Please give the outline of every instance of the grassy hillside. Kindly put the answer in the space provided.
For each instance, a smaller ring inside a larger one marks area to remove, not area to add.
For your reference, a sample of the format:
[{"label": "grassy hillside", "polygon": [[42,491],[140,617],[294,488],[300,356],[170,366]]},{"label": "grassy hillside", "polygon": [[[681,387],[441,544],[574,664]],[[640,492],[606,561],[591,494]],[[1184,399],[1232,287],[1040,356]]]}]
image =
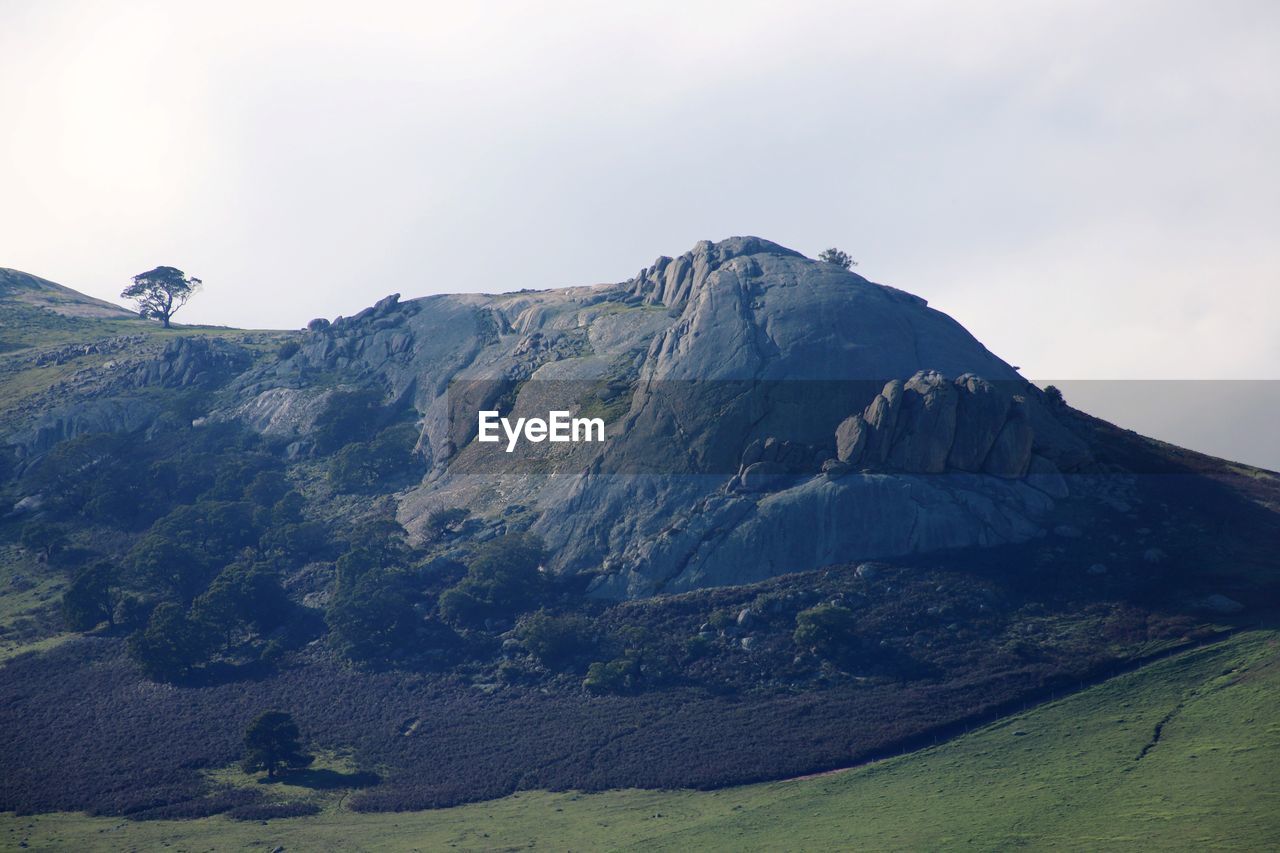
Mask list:
[{"label": "grassy hillside", "polygon": [[59,574],[50,572],[22,549],[11,545],[0,545],[0,614],[0,662],[22,653],[47,649],[74,635],[65,631],[61,622],[59,604],[66,580]]},{"label": "grassy hillside", "polygon": [[177,337],[194,336],[232,340],[255,349],[270,348],[278,344],[279,333],[179,324],[166,329],[157,322],[139,318],[135,311],[82,294],[53,282],[13,270],[0,268],[0,413],[10,413],[29,402],[57,402],[39,398],[51,389],[83,388],[138,359],[152,358],[161,346]]},{"label": "grassy hillside", "polygon": [[0,846],[36,849],[272,849],[410,850],[415,849],[815,849],[1192,848],[1275,849],[1280,843],[1280,710],[1280,634],[1256,631],[1155,663],[1065,699],[1025,712],[931,749],[848,771],[809,779],[704,792],[619,791],[593,795],[530,793],[446,810],[391,814],[353,814],[332,791],[295,788],[288,797],[314,797],[324,811],[313,817],[243,823],[219,817],[187,822],[133,822],[68,814],[0,818]]}]

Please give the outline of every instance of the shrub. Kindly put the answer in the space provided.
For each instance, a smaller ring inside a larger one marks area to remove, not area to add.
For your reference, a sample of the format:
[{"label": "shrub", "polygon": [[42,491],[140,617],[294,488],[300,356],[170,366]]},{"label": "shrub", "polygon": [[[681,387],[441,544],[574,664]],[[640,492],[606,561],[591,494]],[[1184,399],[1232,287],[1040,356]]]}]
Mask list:
[{"label": "shrub", "polygon": [[[864,640],[912,646],[939,670],[901,683],[859,683],[803,659],[793,667],[795,649],[781,613],[753,632],[760,649],[747,656],[716,640],[711,655],[682,667],[688,681],[654,689],[644,657],[631,669],[634,686],[627,687],[628,654],[602,651],[591,689],[578,680],[525,673],[523,685],[489,694],[471,685],[476,660],[453,672],[370,673],[310,651],[259,680],[210,680],[196,689],[146,689],[113,641],[63,644],[38,656],[21,656],[4,664],[5,701],[0,702],[0,730],[7,740],[5,756],[32,756],[35,763],[0,762],[0,811],[134,812],[203,797],[203,770],[237,760],[245,724],[264,708],[288,709],[317,743],[354,751],[366,766],[386,767],[386,782],[347,799],[357,811],[421,809],[502,796],[523,787],[597,789],[620,787],[710,788],[809,773],[858,762],[924,733],[927,744],[940,725],[1017,703],[1107,671],[1147,646],[1114,646],[1091,612],[1063,637],[1052,631],[1052,652],[1021,663],[1001,651],[1013,613],[1045,588],[1012,560],[1007,571],[1016,587],[993,581],[986,561],[979,577],[963,571],[904,570],[855,609]],[[712,610],[739,611],[752,603],[758,588],[724,588],[601,607],[596,623],[631,648],[628,627],[641,623],[677,650]],[[866,589],[844,568],[773,580],[761,587],[796,590],[796,608]],[[980,628],[956,633],[925,609],[946,600]],[[889,676],[897,672],[879,663],[889,649],[877,647],[867,661]],[[588,689],[629,694],[624,698],[595,698]],[[497,644],[483,638],[470,648],[496,652]],[[128,744],[128,749],[86,749],[84,744]],[[1102,614],[1115,605],[1098,602]]]},{"label": "shrub", "polygon": [[337,391],[330,396],[315,422],[314,441],[318,452],[327,453],[337,450],[352,442],[368,438],[384,414],[381,392],[373,389],[361,389],[350,391]]},{"label": "shrub", "polygon": [[297,354],[300,350],[300,344],[296,341],[290,340],[281,344],[277,351],[277,357],[279,361],[287,361]]},{"label": "shrub", "polygon": [[21,531],[19,540],[23,547],[37,554],[39,558],[48,561],[66,544],[66,538],[65,531],[61,526],[40,521],[32,521],[24,525]]},{"label": "shrub", "polygon": [[685,641],[684,652],[689,659],[698,659],[710,654],[713,649],[714,645],[710,638],[699,635],[695,635]]},{"label": "shrub", "polygon": [[821,261],[839,266],[845,269],[858,265],[849,254],[837,248],[832,247],[821,252],[818,257]]},{"label": "shrub", "polygon": [[414,469],[415,465],[414,449],[417,442],[417,430],[410,424],[398,424],[385,430],[372,441],[366,443],[352,442],[339,450],[330,463],[328,473],[331,484],[339,491],[352,492],[371,489],[392,475],[405,473]]},{"label": "shrub", "polygon": [[184,603],[192,601],[221,568],[235,559],[240,550],[258,543],[258,533],[252,505],[247,502],[202,501],[197,504],[178,507],[157,522],[132,550],[130,560],[135,570],[142,578],[167,591]]},{"label": "shrub", "polygon": [[107,499],[112,503],[99,503],[100,508],[113,506],[118,510],[124,509],[120,496],[135,493],[138,477],[134,466],[125,461],[131,448],[129,440],[123,436],[101,433],[84,435],[59,443],[23,474],[25,492],[42,495],[49,510],[54,514],[66,518],[80,513],[99,496]]},{"label": "shrub", "polygon": [[149,617],[150,607],[135,595],[125,594],[120,596],[115,612],[114,618],[115,624],[129,630],[135,630],[145,625]]},{"label": "shrub", "polygon": [[595,645],[596,633],[590,621],[578,615],[555,616],[544,610],[540,610],[521,619],[516,634],[525,647],[544,665],[554,668],[566,665]]},{"label": "shrub", "polygon": [[375,571],[341,585],[326,615],[332,639],[340,653],[352,661],[382,663],[407,652],[412,645],[421,621],[402,578]]},{"label": "shrub", "polygon": [[68,628],[77,631],[89,631],[105,620],[114,627],[116,605],[119,597],[118,578],[114,566],[107,562],[99,562],[76,574],[62,598],[63,612]]},{"label": "shrub", "polygon": [[243,498],[256,506],[267,507],[272,507],[286,495],[290,492],[290,485],[284,474],[277,470],[265,470],[257,473],[243,491]]},{"label": "shrub", "polygon": [[465,508],[447,508],[437,510],[431,513],[428,518],[426,527],[434,539],[440,539],[457,533],[460,526],[470,516],[470,511]]},{"label": "shrub", "polygon": [[591,664],[582,686],[591,693],[600,694],[617,694],[629,692],[633,689],[636,675],[636,662],[626,657],[608,662],[595,662]]},{"label": "shrub", "polygon": [[263,554],[282,559],[288,563],[299,565],[321,556],[329,550],[328,529],[320,522],[302,522],[300,523],[278,523],[268,528],[259,541],[259,547]]},{"label": "shrub", "polygon": [[156,680],[169,681],[188,675],[195,667],[206,660],[210,647],[210,639],[204,626],[188,617],[183,608],[169,601],[156,607],[151,616],[145,629],[130,638],[129,647],[130,656],[140,665],[148,676]]},{"label": "shrub", "polygon": [[324,332],[330,329],[331,324],[329,320],[325,318],[315,318],[308,322],[306,329],[312,332]]},{"label": "shrub", "polygon": [[438,611],[442,619],[451,624],[462,626],[479,624],[486,614],[486,604],[460,584],[443,591],[438,600]]},{"label": "shrub", "polygon": [[796,628],[792,637],[797,645],[827,659],[837,660],[846,656],[857,648],[859,642],[856,615],[849,608],[834,604],[822,604],[800,612],[796,618]]},{"label": "shrub", "polygon": [[469,564],[466,576],[442,595],[439,604],[441,614],[448,622],[473,624],[487,617],[506,617],[529,609],[536,599],[542,580],[539,569],[543,556],[541,541],[529,534],[507,534],[484,543],[479,547]]},{"label": "shrub", "polygon": [[271,524],[276,525],[292,524],[301,523],[304,519],[303,510],[305,506],[305,499],[298,491],[289,491],[280,498],[273,506],[271,512]]},{"label": "shrub", "polygon": [[228,647],[237,631],[251,626],[261,632],[269,631],[284,622],[292,608],[292,604],[281,586],[277,573],[268,566],[260,563],[234,563],[223,570],[193,604],[192,616],[211,630],[221,632]]},{"label": "shrub", "polygon": [[731,609],[719,609],[712,612],[708,618],[708,623],[713,627],[717,629],[722,630],[736,623],[736,612]]},{"label": "shrub", "polygon": [[258,797],[257,792],[240,789],[228,789],[215,792],[207,796],[192,798],[131,812],[127,815],[130,820],[139,821],[162,820],[185,820],[202,818],[226,812],[236,808],[248,808]]}]

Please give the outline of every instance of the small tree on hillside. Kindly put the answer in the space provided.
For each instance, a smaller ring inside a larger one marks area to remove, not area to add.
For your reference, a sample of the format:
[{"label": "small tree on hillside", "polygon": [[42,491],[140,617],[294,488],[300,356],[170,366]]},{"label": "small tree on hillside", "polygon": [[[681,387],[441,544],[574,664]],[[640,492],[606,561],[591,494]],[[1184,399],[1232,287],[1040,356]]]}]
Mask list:
[{"label": "small tree on hillside", "polygon": [[857,262],[847,253],[837,248],[832,247],[821,252],[818,257],[821,261],[834,264],[846,269],[856,266]]},{"label": "small tree on hillside", "polygon": [[129,638],[129,654],[153,680],[172,681],[186,676],[207,659],[211,646],[208,629],[202,624],[189,618],[182,607],[171,602],[164,602],[157,606],[151,615],[145,628]]},{"label": "small tree on hillside", "polygon": [[64,547],[66,540],[65,532],[60,526],[41,521],[33,521],[23,526],[20,535],[20,543],[26,548],[37,554],[39,558],[47,562],[52,559],[55,553]]},{"label": "small tree on hillside", "polygon": [[86,568],[76,575],[62,597],[63,611],[68,627],[76,631],[90,631],[105,620],[113,628],[115,624],[114,616],[120,593],[116,569],[111,563],[103,561]]},{"label": "small tree on hillside", "polygon": [[367,574],[356,579],[346,578],[339,586],[326,615],[331,639],[345,657],[353,661],[375,663],[388,660],[412,647],[416,633],[422,622],[402,577],[371,569]]},{"label": "small tree on hillside", "polygon": [[159,319],[165,328],[170,328],[170,317],[197,292],[203,283],[200,279],[186,276],[184,272],[174,267],[161,266],[134,276],[132,285],[123,290],[120,296],[135,301],[138,305],[139,313],[142,317]]},{"label": "small tree on hillside", "polygon": [[845,657],[858,648],[859,643],[857,617],[851,609],[837,604],[821,604],[797,613],[793,639],[797,646],[831,660],[836,660]]},{"label": "small tree on hillside", "polygon": [[299,728],[290,714],[278,711],[266,711],[259,715],[246,730],[244,738],[245,756],[242,765],[245,772],[250,773],[266,769],[269,778],[274,778],[277,770],[290,767],[305,767],[311,764],[315,757],[303,753]]},{"label": "small tree on hillside", "polygon": [[507,534],[481,544],[470,561],[467,573],[464,578],[441,594],[438,605],[439,611],[445,621],[455,624],[478,624],[488,617],[505,618],[530,609],[535,603],[543,579],[539,569],[544,556],[541,539],[530,534]]}]

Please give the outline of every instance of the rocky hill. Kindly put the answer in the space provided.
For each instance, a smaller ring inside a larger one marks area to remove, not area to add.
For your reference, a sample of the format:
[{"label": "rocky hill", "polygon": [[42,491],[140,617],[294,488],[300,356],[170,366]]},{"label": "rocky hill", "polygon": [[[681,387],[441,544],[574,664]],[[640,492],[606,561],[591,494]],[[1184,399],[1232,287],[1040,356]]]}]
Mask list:
[{"label": "rocky hill", "polygon": [[[393,408],[407,410],[420,431],[416,449],[426,469],[420,483],[396,493],[399,519],[419,541],[430,536],[428,520],[444,509],[470,512],[469,535],[483,539],[518,527],[534,531],[547,542],[553,572],[590,574],[593,594],[618,598],[745,582],[852,559],[883,558],[1026,541],[1047,533],[1056,503],[1073,495],[1113,501],[1130,487],[1120,476],[1101,476],[1088,442],[1062,422],[1041,391],[924,300],[755,237],[701,243],[677,258],[664,257],[621,284],[493,295],[446,295],[403,301],[395,294],[352,317],[315,322],[286,360],[255,361],[245,342],[184,336],[124,369],[115,357],[90,377],[9,433],[20,458],[28,458],[77,433],[146,429],[164,406],[141,389],[221,388],[207,419],[238,421],[288,446],[292,458],[313,453],[315,419],[340,389],[371,388]],[[492,405],[515,418],[561,408],[607,416],[609,440],[603,444],[527,445],[514,455],[475,441],[475,411]],[[10,290],[50,300],[71,290],[7,273]],[[92,300],[64,298],[77,311],[114,311]],[[129,350],[138,340],[123,338],[97,345],[110,352]]]},{"label": "rocky hill", "polygon": [[[402,302],[394,295],[353,317],[317,325],[289,360],[248,368],[248,354],[225,342],[184,339],[118,380],[123,389],[231,380],[211,418],[235,418],[306,453],[315,416],[338,387],[370,387],[413,411],[422,433],[417,446],[429,469],[421,484],[398,496],[400,519],[417,536],[435,511],[465,506],[487,534],[507,529],[513,505],[550,547],[555,572],[592,572],[596,593],[617,598],[747,581],[853,558],[889,557],[971,545],[1016,542],[1044,533],[1043,517],[1069,490],[1061,474],[1088,471],[1089,451],[1046,407],[1039,392],[954,322],[921,299],[757,238],[733,238],[656,262],[631,280],[614,285],[489,296],[438,296]],[[610,440],[603,445],[542,446],[513,458],[474,442],[474,410],[499,403],[514,416],[543,414],[552,406],[609,413]],[[56,440],[87,431],[142,428],[159,407],[98,390],[91,402],[70,399],[13,437],[23,454],[38,453]]]},{"label": "rocky hill", "polygon": [[[1280,604],[1280,480],[1274,474],[1167,446],[1097,420],[1034,386],[925,301],[757,238],[735,238],[658,261],[623,283],[537,292],[385,299],[356,315],[285,332],[173,327],[66,307],[93,304],[33,279],[0,297],[0,661],[0,770],[0,811],[85,809],[139,817],[296,814],[253,788],[228,784],[247,723],[264,709],[290,709],[318,749],[351,758],[325,771],[357,809],[392,810],[452,804],[529,788],[706,787],[816,772],[917,745],[1155,654],[1273,615]],[[478,410],[518,419],[564,409],[605,422],[605,442],[494,444],[477,441]]]}]

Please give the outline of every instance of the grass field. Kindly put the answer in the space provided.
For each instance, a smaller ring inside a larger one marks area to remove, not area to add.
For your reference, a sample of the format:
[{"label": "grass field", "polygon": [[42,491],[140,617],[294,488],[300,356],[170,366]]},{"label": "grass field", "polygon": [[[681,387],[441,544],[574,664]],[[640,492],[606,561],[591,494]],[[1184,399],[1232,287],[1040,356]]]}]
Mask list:
[{"label": "grass field", "polygon": [[12,408],[62,382],[72,380],[80,373],[100,371],[105,363],[117,361],[138,349],[136,344],[121,352],[69,354],[60,363],[32,364],[26,359],[32,352],[67,345],[89,344],[120,336],[142,336],[156,345],[178,337],[193,336],[227,339],[259,352],[270,351],[292,332],[269,330],[245,330],[215,326],[190,326],[178,324],[166,329],[157,322],[131,317],[66,316],[37,306],[6,298],[0,290],[0,408]]},{"label": "grass field", "polygon": [[0,546],[0,625],[0,662],[20,653],[46,650],[74,635],[62,632],[60,626],[54,627],[58,618],[61,596],[65,583],[61,573],[50,571],[45,565],[36,563],[22,549],[12,546]]},{"label": "grass field", "polygon": [[203,850],[324,850],[875,849],[1278,849],[1280,839],[1280,634],[1256,631],[1155,663],[1054,703],[1040,706],[934,748],[844,772],[807,779],[705,792],[618,791],[592,795],[536,792],[440,811],[381,814],[351,814],[330,791],[315,794],[326,810],[313,817],[242,823],[219,817],[190,821],[135,822],[78,815],[0,816],[0,847],[54,850],[136,849]]}]

